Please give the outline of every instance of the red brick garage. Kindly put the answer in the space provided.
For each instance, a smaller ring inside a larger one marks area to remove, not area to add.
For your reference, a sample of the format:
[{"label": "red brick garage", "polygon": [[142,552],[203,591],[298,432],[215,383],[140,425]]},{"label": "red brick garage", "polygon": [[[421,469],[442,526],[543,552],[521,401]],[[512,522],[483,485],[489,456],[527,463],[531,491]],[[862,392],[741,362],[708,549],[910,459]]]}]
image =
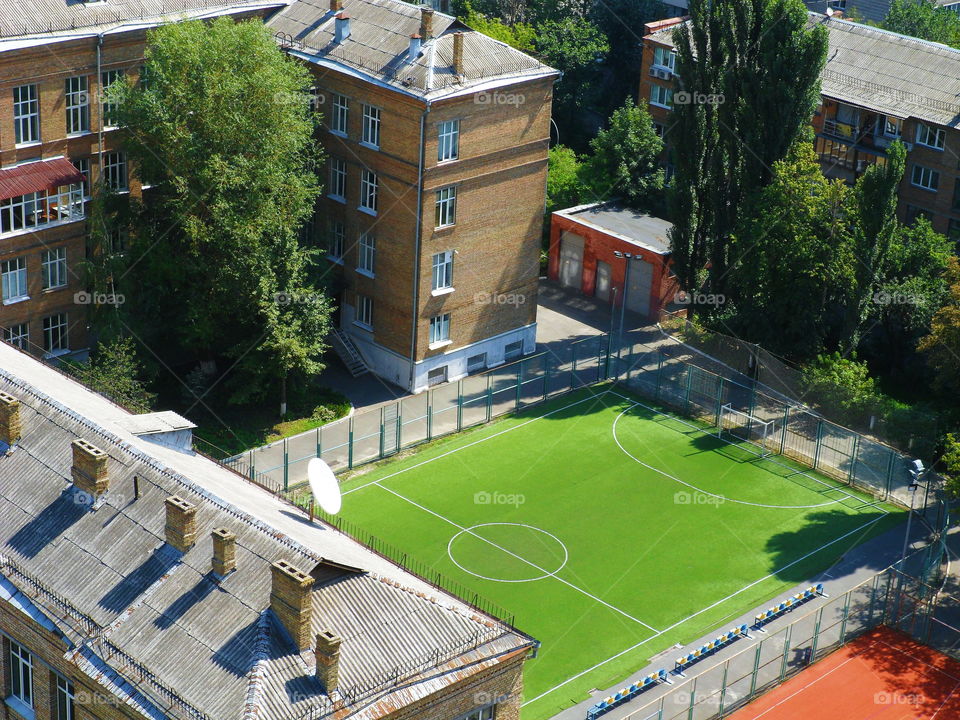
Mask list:
[{"label": "red brick garage", "polygon": [[557,211],[552,214],[548,272],[550,278],[564,287],[618,306],[622,303],[624,292],[625,259],[615,257],[615,251],[630,253],[640,259],[631,261],[630,284],[627,293],[627,309],[653,321],[659,319],[661,311],[673,303],[680,286],[670,272],[670,255],[668,234],[671,224],[662,219],[625,208],[615,203],[596,203]]}]

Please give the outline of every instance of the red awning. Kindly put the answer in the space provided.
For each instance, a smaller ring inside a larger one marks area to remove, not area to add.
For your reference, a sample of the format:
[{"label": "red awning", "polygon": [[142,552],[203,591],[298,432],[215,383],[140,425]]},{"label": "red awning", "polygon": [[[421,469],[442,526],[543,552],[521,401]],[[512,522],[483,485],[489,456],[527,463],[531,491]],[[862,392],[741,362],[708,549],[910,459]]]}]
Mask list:
[{"label": "red awning", "polygon": [[8,169],[0,170],[0,201],[43,190],[53,191],[59,186],[82,183],[84,179],[82,175],[69,160],[62,158],[33,162]]}]

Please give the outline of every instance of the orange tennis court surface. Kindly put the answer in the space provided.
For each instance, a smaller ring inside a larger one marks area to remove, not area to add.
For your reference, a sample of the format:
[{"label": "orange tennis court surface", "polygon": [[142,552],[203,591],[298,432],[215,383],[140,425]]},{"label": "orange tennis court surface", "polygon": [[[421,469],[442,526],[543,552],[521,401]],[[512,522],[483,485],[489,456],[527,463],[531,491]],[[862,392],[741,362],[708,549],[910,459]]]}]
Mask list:
[{"label": "orange tennis court surface", "polygon": [[733,720],[960,720],[960,663],[896,631],[880,626],[825,658],[731,716]]}]

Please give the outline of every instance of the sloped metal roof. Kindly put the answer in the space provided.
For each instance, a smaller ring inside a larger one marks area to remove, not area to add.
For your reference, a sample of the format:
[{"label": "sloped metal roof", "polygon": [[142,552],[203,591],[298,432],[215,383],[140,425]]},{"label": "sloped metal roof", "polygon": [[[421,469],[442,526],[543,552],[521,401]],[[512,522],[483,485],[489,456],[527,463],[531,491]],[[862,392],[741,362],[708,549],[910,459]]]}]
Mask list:
[{"label": "sloped metal roof", "polygon": [[83,177],[70,161],[64,158],[57,158],[22,164],[11,168],[0,170],[0,201],[43,190],[54,191],[61,186],[83,182]]}]

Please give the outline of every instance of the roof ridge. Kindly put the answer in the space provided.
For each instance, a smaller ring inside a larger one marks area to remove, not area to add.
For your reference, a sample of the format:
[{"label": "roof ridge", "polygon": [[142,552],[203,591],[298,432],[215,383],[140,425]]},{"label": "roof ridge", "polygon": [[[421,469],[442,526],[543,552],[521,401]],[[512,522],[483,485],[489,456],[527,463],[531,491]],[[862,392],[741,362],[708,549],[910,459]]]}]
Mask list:
[{"label": "roof ridge", "polygon": [[820,22],[825,25],[833,23],[852,32],[858,32],[864,34],[874,33],[899,38],[919,46],[939,49],[960,55],[960,49],[941,43],[893,31],[873,25],[857,22],[847,18],[833,17],[810,11],[809,15],[815,15],[823,18]]}]

